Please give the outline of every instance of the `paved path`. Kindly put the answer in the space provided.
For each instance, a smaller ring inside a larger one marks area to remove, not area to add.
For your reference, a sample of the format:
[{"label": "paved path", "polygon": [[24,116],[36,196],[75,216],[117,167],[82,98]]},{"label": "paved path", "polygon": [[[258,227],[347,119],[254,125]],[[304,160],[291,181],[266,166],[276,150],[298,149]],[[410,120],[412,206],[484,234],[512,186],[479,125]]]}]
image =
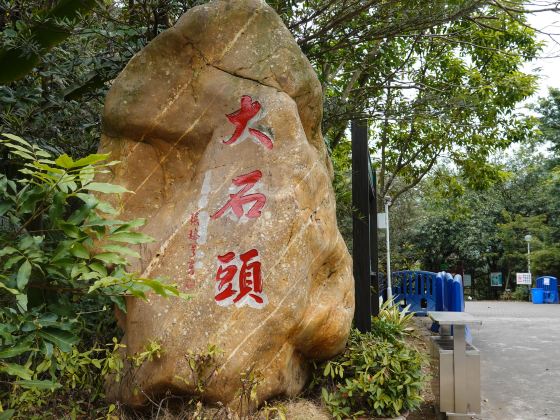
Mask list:
[{"label": "paved path", "polygon": [[528,302],[479,301],[466,303],[466,311],[483,320],[483,326],[473,329],[474,345],[481,350],[482,419],[517,420],[549,419],[560,420],[560,305],[534,305]]}]

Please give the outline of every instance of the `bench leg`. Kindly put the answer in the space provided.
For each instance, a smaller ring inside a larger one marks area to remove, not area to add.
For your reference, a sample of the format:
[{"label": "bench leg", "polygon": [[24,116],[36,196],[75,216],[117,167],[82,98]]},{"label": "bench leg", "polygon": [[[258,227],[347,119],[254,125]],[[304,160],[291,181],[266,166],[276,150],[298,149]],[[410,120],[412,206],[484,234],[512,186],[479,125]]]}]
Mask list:
[{"label": "bench leg", "polygon": [[466,413],[467,411],[466,366],[466,353],[465,330],[465,325],[454,325],[453,344],[453,350],[454,383],[455,413]]}]

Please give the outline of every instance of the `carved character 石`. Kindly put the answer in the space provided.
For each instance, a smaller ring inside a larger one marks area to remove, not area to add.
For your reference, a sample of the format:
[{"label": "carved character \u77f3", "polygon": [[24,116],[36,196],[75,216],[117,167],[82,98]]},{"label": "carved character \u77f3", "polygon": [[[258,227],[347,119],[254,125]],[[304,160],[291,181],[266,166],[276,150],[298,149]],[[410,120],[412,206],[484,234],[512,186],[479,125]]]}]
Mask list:
[{"label": "carved character \u77f3", "polygon": [[[256,218],[261,215],[261,211],[266,202],[266,196],[261,193],[257,193],[247,194],[262,177],[262,173],[259,169],[237,177],[232,180],[233,184],[237,186],[243,186],[236,194],[229,194],[230,198],[223,207],[210,217],[214,220],[222,216],[230,209],[239,220],[244,215],[249,218]],[[244,205],[253,203],[251,207],[245,212]]]}]

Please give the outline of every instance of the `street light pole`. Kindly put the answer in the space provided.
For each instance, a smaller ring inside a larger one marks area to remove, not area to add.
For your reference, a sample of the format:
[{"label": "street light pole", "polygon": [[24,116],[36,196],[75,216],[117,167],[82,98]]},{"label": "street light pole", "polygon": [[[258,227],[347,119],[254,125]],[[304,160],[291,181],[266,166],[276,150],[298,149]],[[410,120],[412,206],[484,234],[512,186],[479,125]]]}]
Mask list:
[{"label": "street light pole", "polygon": [[385,208],[386,226],[386,231],[387,265],[387,295],[388,301],[391,301],[393,297],[392,291],[391,272],[390,244],[389,227],[389,207],[392,201],[390,196],[385,196],[384,199]]},{"label": "street light pole", "polygon": [[524,238],[527,243],[527,257],[528,271],[529,275],[531,275],[530,256],[530,242],[532,238],[532,236],[528,234]]},{"label": "street light pole", "polygon": [[530,256],[530,243],[528,240],[527,244],[528,260],[528,271],[529,275],[531,273]]}]

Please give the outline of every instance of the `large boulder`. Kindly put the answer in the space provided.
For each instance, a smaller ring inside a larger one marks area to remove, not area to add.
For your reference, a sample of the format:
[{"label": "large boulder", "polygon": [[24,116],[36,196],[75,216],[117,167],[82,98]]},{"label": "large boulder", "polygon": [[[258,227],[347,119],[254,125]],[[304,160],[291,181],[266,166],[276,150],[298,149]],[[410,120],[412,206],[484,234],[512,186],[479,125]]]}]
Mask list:
[{"label": "large boulder", "polygon": [[354,291],[350,257],[336,225],[330,163],[321,134],[322,91],[315,73],[282,21],[263,0],[215,1],[189,10],[174,27],[162,33],[132,59],[114,83],[106,99],[101,150],[120,162],[104,180],[123,185],[135,193],[121,197],[119,218],[147,218],[143,231],[157,240],[138,249],[143,257],[130,266],[145,276],[169,278],[194,297],[189,301],[151,297],[148,302],[128,298],[126,315],[121,319],[128,356],[143,352],[152,340],[163,347],[163,355],[138,367],[128,364],[123,380],[109,384],[109,397],[133,406],[169,391],[181,394],[200,394],[206,401],[233,404],[239,400],[242,377],[251,377],[260,401],[276,395],[294,395],[302,389],[308,377],[309,360],[329,358],[344,349],[354,310]]}]

